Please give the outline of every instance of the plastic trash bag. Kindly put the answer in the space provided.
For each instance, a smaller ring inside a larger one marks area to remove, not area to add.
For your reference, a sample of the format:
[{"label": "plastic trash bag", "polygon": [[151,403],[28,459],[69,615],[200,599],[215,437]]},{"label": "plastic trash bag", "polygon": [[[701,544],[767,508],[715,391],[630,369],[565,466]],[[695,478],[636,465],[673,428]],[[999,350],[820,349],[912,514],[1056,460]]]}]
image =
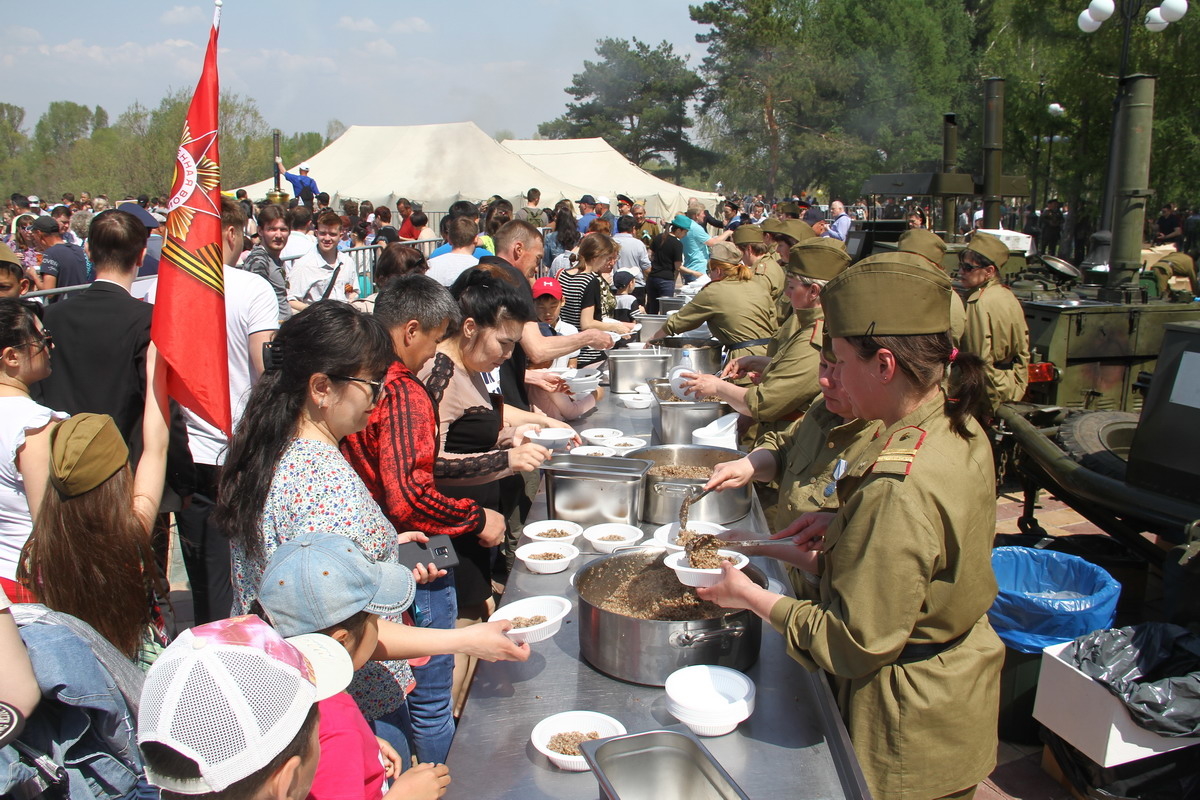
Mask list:
[{"label": "plastic trash bag", "polygon": [[1123,701],[1131,716],[1141,727],[1167,737],[1200,737],[1200,637],[1182,627],[1166,623],[1144,623],[1124,628],[1099,631],[1080,638],[1067,648],[1063,656],[1080,670],[1101,684]]},{"label": "plastic trash bag", "polygon": [[992,564],[998,585],[998,594],[988,614],[994,629],[1008,647],[1022,653],[1037,653],[1046,647],[1068,641],[1097,630],[1111,628],[1122,586],[1103,569],[1079,557],[1049,550],[1020,547],[999,547],[992,550]]}]

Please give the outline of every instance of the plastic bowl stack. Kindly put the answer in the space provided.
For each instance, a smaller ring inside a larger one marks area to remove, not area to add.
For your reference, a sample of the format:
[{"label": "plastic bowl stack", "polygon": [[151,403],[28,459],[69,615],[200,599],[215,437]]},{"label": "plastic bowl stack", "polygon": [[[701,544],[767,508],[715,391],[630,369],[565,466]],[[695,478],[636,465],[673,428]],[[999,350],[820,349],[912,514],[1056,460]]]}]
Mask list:
[{"label": "plastic bowl stack", "polygon": [[571,393],[576,395],[589,393],[597,389],[602,379],[602,375],[598,369],[590,368],[581,368],[563,372],[562,376],[567,383]]},{"label": "plastic bowl stack", "polygon": [[699,736],[719,736],[732,732],[738,724],[751,716],[755,705],[755,686],[747,676],[736,670],[720,666],[696,665],[677,670],[668,677],[665,685],[667,710]]},{"label": "plastic bowl stack", "polygon": [[490,615],[490,621],[501,620],[513,620],[520,617],[546,616],[546,622],[521,628],[513,628],[506,632],[507,636],[515,642],[539,642],[549,638],[558,632],[566,615],[570,612],[571,602],[559,596],[546,595],[524,598],[505,605]]}]

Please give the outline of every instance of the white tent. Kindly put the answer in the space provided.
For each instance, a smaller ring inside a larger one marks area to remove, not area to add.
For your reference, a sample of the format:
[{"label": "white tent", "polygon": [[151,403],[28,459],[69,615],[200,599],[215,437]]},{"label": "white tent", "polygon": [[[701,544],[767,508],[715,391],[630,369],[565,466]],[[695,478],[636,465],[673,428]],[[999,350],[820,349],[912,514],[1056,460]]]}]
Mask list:
[{"label": "white tent", "polygon": [[669,218],[686,210],[689,197],[696,197],[719,219],[720,213],[717,207],[720,198],[714,193],[680,187],[659,178],[633,164],[601,138],[556,140],[504,140],[503,147],[519,156],[532,166],[561,180],[584,187],[593,195],[608,195],[613,202],[613,212],[616,213],[616,194],[623,194],[645,204],[649,217]]},{"label": "white tent", "polygon": [[[496,142],[472,122],[408,126],[352,126],[322,151],[307,160],[319,188],[329,193],[335,210],[343,199],[366,200],[391,207],[400,196],[423,203],[426,212],[444,212],[456,200],[480,201],[496,193],[512,201],[517,209],[524,204],[523,196],[532,186],[541,189],[543,206],[551,206],[561,198],[577,201],[583,194],[596,192],[542,172]],[[274,187],[272,178],[244,187],[253,201],[262,198]],[[291,193],[291,184],[282,179],[281,190]],[[295,164],[285,165],[294,170]]]}]

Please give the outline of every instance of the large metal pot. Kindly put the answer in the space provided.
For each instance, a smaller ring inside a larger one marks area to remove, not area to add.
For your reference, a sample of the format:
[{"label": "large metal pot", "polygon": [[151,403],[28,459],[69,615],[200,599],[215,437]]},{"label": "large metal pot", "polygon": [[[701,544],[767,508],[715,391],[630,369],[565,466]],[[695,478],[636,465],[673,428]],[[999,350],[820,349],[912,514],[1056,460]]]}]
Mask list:
[{"label": "large metal pot", "polygon": [[692,299],[691,296],[683,295],[676,295],[669,297],[660,297],[658,301],[660,313],[665,314],[670,311],[678,311],[688,302]]},{"label": "large metal pot", "polygon": [[652,428],[657,441],[661,444],[691,444],[693,432],[714,422],[728,412],[728,407],[720,402],[693,400],[679,400],[674,394],[667,380],[662,379],[648,381],[653,399],[651,410]]},{"label": "large metal pot", "polygon": [[[657,476],[653,474],[655,466],[679,465],[714,468],[717,464],[742,458],[744,453],[732,449],[685,444],[674,444],[641,448],[628,454],[629,458],[653,462],[645,478],[645,496],[642,509],[643,520],[650,523],[663,524],[677,521],[684,498],[696,493],[708,480]],[[726,524],[743,518],[750,512],[752,498],[752,485],[713,492],[689,507],[689,520]]]},{"label": "large metal pot", "polygon": [[[574,584],[579,597],[579,644],[582,657],[600,671],[616,678],[640,684],[662,686],[672,672],[684,667],[699,664],[717,665],[745,671],[757,661],[761,639],[761,619],[747,610],[730,611],[714,618],[690,621],[644,620],[601,609],[598,604],[611,595],[636,571],[644,569],[670,569],[662,563],[667,552],[656,547],[598,557],[575,574]],[[766,576],[751,564],[743,572],[761,587],[767,587]]]},{"label": "large metal pot", "polygon": [[668,356],[656,349],[647,349],[641,350],[609,350],[608,361],[610,389],[616,393],[633,393],[639,384],[648,384],[651,380],[663,378],[667,371]]},{"label": "large metal pot", "polygon": [[657,343],[668,355],[667,370],[680,365],[689,366],[695,371],[701,373],[717,373],[723,366],[723,351],[721,343],[716,339],[679,336],[672,336],[663,339]]}]

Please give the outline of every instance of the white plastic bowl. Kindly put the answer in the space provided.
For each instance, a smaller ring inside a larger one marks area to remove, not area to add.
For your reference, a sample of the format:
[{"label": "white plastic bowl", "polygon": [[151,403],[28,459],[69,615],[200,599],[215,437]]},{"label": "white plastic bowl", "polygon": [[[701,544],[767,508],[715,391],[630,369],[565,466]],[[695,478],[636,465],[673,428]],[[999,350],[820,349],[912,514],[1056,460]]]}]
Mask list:
[{"label": "white plastic bowl", "polygon": [[635,393],[631,394],[627,393],[619,396],[619,401],[628,408],[635,409],[644,409],[649,408],[652,402],[652,396],[645,394]]},{"label": "white plastic bowl", "polygon": [[[646,349],[648,343],[642,342],[627,342],[627,348],[633,350],[641,350]],[[640,329],[640,322],[639,327]]]},{"label": "white plastic bowl", "polygon": [[[653,536],[655,543],[672,552],[678,552],[683,550],[682,546],[674,543],[679,532],[679,522],[673,522],[661,526],[654,531]],[[724,526],[714,523],[698,522],[689,522],[688,528],[698,533],[718,535],[728,529]]]},{"label": "white plastic bowl", "polygon": [[[528,523],[523,528],[523,532],[531,541],[565,544],[572,544],[583,533],[584,529],[580,524],[563,520],[544,520],[538,522]],[[552,529],[556,529],[568,532],[569,536],[559,537],[544,537],[541,532]]]},{"label": "white plastic bowl", "polygon": [[[546,541],[537,541],[519,547],[515,552],[516,557],[521,560],[532,573],[541,574],[551,574],[564,571],[579,554],[580,550],[572,545]],[[559,553],[564,557],[550,560],[532,559],[532,555],[549,552]]]},{"label": "white plastic bowl", "polygon": [[616,450],[610,447],[602,446],[587,445],[577,447],[572,450],[572,455],[610,457],[616,455]]},{"label": "white plastic bowl", "polygon": [[551,750],[547,746],[550,739],[555,734],[576,731],[587,733],[594,731],[598,733],[600,738],[623,735],[627,732],[624,726],[614,718],[592,711],[570,711],[552,715],[544,719],[533,728],[530,737],[533,746],[556,766],[566,771],[581,772],[590,770],[583,755],[576,756],[564,755]]},{"label": "white plastic bowl", "polygon": [[726,735],[736,729],[740,721],[714,723],[697,720],[683,713],[677,713],[668,705],[667,710],[694,733],[699,736],[712,737]]},{"label": "white plastic bowl", "polygon": [[702,721],[722,721],[736,717],[739,721],[748,717],[753,713],[756,694],[756,686],[745,674],[731,668],[709,665],[695,665],[676,670],[668,678],[664,686],[667,696],[668,706],[694,719]]},{"label": "white plastic bowl", "polygon": [[[723,573],[721,569],[697,569],[686,565],[687,554],[681,550],[665,556],[664,563],[674,571],[682,584],[696,588],[703,588],[713,586],[721,581]],[[719,549],[718,554],[732,559],[733,566],[738,569],[744,568],[749,562],[749,558],[741,553],[730,550]]]},{"label": "white plastic bowl", "polygon": [[573,393],[585,393],[595,390],[599,385],[602,378],[600,371],[594,368],[582,368],[564,371],[562,375]]},{"label": "white plastic bowl", "polygon": [[501,619],[510,621],[518,617],[530,617],[540,615],[547,617],[547,622],[523,628],[513,628],[506,632],[507,636],[515,642],[535,643],[549,638],[558,632],[565,617],[571,610],[571,602],[562,597],[546,595],[524,598],[505,605],[490,615],[490,622]]},{"label": "white plastic bowl", "polygon": [[623,436],[618,438],[611,440],[605,445],[614,449],[618,455],[623,456],[645,446],[649,443],[644,439],[636,437],[627,436]]},{"label": "white plastic bowl", "polygon": [[580,435],[589,445],[610,447],[610,442],[624,436],[624,432],[618,429],[610,428],[595,428],[581,431]]},{"label": "white plastic bowl", "polygon": [[687,393],[684,389],[684,383],[692,379],[689,377],[684,377],[685,374],[690,375],[700,374],[694,367],[676,366],[671,369],[668,373],[668,381],[671,389],[674,394],[679,400],[688,401],[695,401],[696,398]]},{"label": "white plastic bowl", "polygon": [[567,449],[571,441],[576,435],[574,431],[563,428],[543,428],[537,431],[532,431],[526,434],[525,438],[529,441],[542,446],[552,451],[558,451]]},{"label": "white plastic bowl", "polygon": [[[643,533],[639,527],[622,523],[603,523],[584,529],[583,538],[588,541],[597,552],[604,553],[613,553],[616,548],[634,544],[642,539]],[[603,537],[613,535],[621,535],[621,540],[604,541]]]}]

